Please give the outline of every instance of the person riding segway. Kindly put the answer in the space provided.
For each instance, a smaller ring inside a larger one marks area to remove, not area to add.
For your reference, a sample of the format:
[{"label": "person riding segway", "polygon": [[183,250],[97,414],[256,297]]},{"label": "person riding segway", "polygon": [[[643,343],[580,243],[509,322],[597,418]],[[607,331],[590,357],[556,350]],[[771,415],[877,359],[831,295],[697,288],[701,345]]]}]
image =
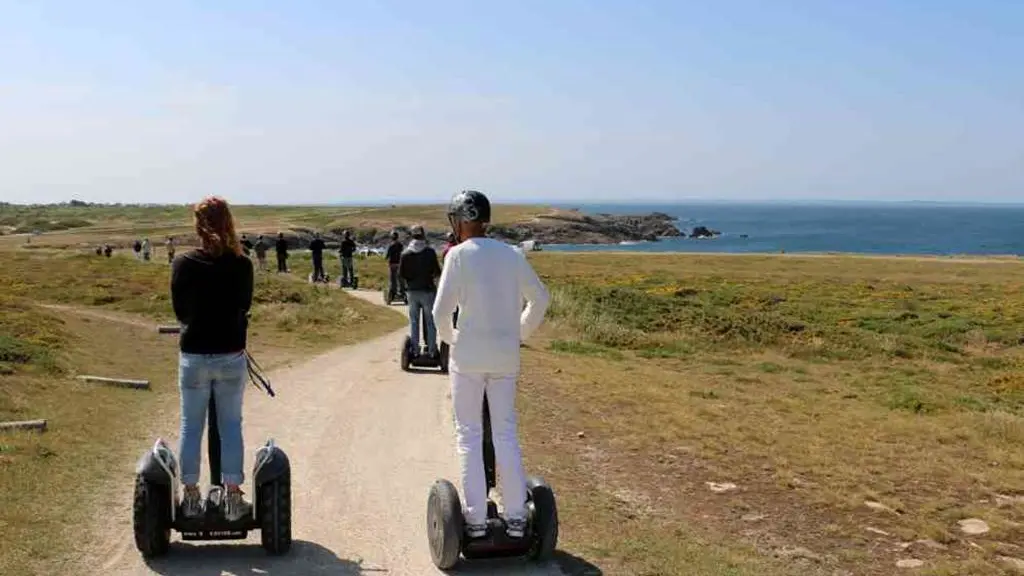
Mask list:
[{"label": "person riding segway", "polygon": [[339,256],[341,263],[342,272],[340,280],[340,286],[356,288],[357,282],[354,270],[354,257],[357,247],[356,243],[351,237],[351,232],[345,229],[339,249]]},{"label": "person riding segway", "polygon": [[[451,345],[450,372],[465,508],[452,482],[442,479],[434,483],[428,501],[427,525],[432,559],[440,569],[451,569],[461,557],[524,556],[539,559],[549,558],[556,547],[558,527],[557,512],[553,491],[542,479],[525,477],[516,430],[515,392],[520,363],[520,345],[541,325],[550,296],[525,257],[502,242],[485,237],[486,224],[490,221],[491,212],[489,200],[479,191],[463,191],[453,197],[447,214],[459,244],[450,249],[445,260],[433,311],[440,339]],[[489,474],[483,445],[485,398],[495,459],[502,472],[500,485],[503,515],[499,516],[496,505],[488,499]],[[453,313],[459,309],[458,328],[454,327]]]},{"label": "person riding segway", "polygon": [[312,282],[326,282],[326,277],[323,265],[323,251],[326,245],[318,232],[314,232],[313,240],[309,243],[309,248],[311,255],[313,270],[310,280]]},{"label": "person riding segway", "polygon": [[[136,546],[146,558],[167,553],[172,529],[180,532],[185,540],[244,539],[249,530],[260,530],[263,547],[272,554],[285,553],[291,545],[290,510],[290,464],[286,454],[270,440],[257,453],[252,477],[257,503],[255,508],[244,499],[241,487],[244,480],[243,468],[242,407],[246,376],[261,380],[268,393],[274,394],[246,350],[248,314],[252,302],[253,272],[251,260],[244,257],[227,202],[210,196],[194,208],[195,227],[202,247],[178,256],[172,264],[171,300],[180,328],[179,388],[181,396],[180,479],[185,488],[179,503],[179,462],[170,448],[161,439],[144,454],[137,467],[133,511],[133,529]],[[203,428],[208,418],[217,424],[210,429],[211,489],[205,500],[198,487]]]},{"label": "person riding segway", "polygon": [[388,262],[389,270],[389,281],[385,293],[385,303],[389,305],[393,302],[398,301],[408,304],[408,298],[405,285],[399,273],[399,268],[401,257],[404,247],[399,239],[399,235],[397,231],[392,231],[390,235],[391,241],[387,249],[386,258]]},{"label": "person riding segway", "polygon": [[[409,305],[410,334],[403,352],[402,365],[405,370],[410,365],[447,367],[442,364],[442,357],[436,341],[436,330],[432,314],[432,310],[436,293],[436,280],[441,273],[436,252],[427,244],[425,232],[422,226],[417,225],[411,228],[412,241],[400,256],[399,276],[406,286],[406,293]],[[425,345],[425,349],[421,348],[421,322]]]}]

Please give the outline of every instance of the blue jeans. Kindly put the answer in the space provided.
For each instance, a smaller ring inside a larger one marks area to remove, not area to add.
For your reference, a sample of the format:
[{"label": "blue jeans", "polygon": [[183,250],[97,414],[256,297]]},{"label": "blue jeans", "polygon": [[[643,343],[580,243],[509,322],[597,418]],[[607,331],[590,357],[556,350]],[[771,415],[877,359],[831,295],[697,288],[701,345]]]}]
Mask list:
[{"label": "blue jeans", "polygon": [[426,334],[428,354],[437,355],[436,334],[436,328],[432,314],[432,310],[436,293],[432,291],[408,291],[409,313],[411,328],[411,338],[414,350],[418,352],[420,344],[420,317],[421,311],[426,320]]},{"label": "blue jeans", "polygon": [[179,450],[182,482],[186,485],[198,484],[201,459],[201,444],[207,416],[207,410],[211,394],[215,400],[221,448],[221,478],[224,485],[241,485],[244,480],[243,468],[244,448],[242,433],[242,403],[247,373],[247,359],[243,352],[223,354],[193,354],[181,353],[179,360],[179,384],[181,395],[181,424]]}]

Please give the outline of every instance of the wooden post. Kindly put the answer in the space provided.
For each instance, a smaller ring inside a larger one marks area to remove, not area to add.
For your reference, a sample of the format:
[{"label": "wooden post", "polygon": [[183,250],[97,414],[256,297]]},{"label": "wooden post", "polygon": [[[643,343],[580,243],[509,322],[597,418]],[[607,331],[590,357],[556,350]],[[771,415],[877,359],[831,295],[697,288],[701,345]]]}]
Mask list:
[{"label": "wooden post", "polygon": [[162,326],[158,326],[158,332],[161,334],[180,334],[180,326],[176,325],[164,325]]},{"label": "wooden post", "polygon": [[47,420],[42,419],[40,420],[19,421],[7,422],[0,422],[0,431],[7,431],[28,430],[41,432],[45,432],[47,428]]},{"label": "wooden post", "polygon": [[108,385],[126,387],[138,389],[149,389],[150,385],[149,381],[145,380],[121,379],[87,375],[81,375],[76,378],[85,382],[106,384]]}]

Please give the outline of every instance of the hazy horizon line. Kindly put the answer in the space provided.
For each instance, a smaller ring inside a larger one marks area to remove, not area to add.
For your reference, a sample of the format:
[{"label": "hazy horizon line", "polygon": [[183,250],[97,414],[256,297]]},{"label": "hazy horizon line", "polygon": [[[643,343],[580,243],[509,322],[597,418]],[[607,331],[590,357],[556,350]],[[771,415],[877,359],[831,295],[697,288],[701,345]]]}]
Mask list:
[{"label": "hazy horizon line", "polygon": [[[534,198],[524,198],[498,202],[494,205],[515,205],[534,204],[561,207],[584,206],[662,206],[707,205],[848,205],[904,205],[965,206],[1024,206],[1024,200],[904,200],[870,199],[717,199],[698,198],[665,200],[650,199],[612,200],[597,201],[568,199],[557,200]],[[374,207],[430,205],[444,205],[444,201],[402,200],[376,202],[362,202],[282,203],[260,203],[230,202],[238,206],[299,207]],[[0,205],[27,207],[68,205],[72,202],[81,202],[95,206],[157,207],[166,206],[188,206],[195,202],[160,202],[138,203],[112,202],[92,202],[85,200],[74,199],[61,202],[33,203],[0,201]]]}]

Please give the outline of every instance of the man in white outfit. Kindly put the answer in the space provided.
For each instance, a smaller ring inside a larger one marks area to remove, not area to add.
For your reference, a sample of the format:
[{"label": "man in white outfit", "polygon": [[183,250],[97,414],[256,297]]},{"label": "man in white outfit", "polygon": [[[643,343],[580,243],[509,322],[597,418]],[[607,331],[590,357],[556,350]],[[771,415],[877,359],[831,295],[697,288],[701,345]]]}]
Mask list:
[{"label": "man in white outfit", "polygon": [[[485,237],[485,231],[491,212],[488,198],[478,191],[462,191],[452,199],[447,213],[458,244],[451,247],[445,259],[433,311],[439,338],[451,346],[449,366],[465,505],[466,532],[470,538],[486,537],[487,494],[482,445],[482,412],[485,391],[488,400],[496,464],[498,468],[507,535],[512,538],[522,538],[526,528],[526,482],[517,435],[517,417],[515,407],[516,382],[520,367],[520,346],[542,323],[549,301],[549,294],[524,256],[505,243]],[[458,309],[458,329],[453,326],[453,313]]]}]

